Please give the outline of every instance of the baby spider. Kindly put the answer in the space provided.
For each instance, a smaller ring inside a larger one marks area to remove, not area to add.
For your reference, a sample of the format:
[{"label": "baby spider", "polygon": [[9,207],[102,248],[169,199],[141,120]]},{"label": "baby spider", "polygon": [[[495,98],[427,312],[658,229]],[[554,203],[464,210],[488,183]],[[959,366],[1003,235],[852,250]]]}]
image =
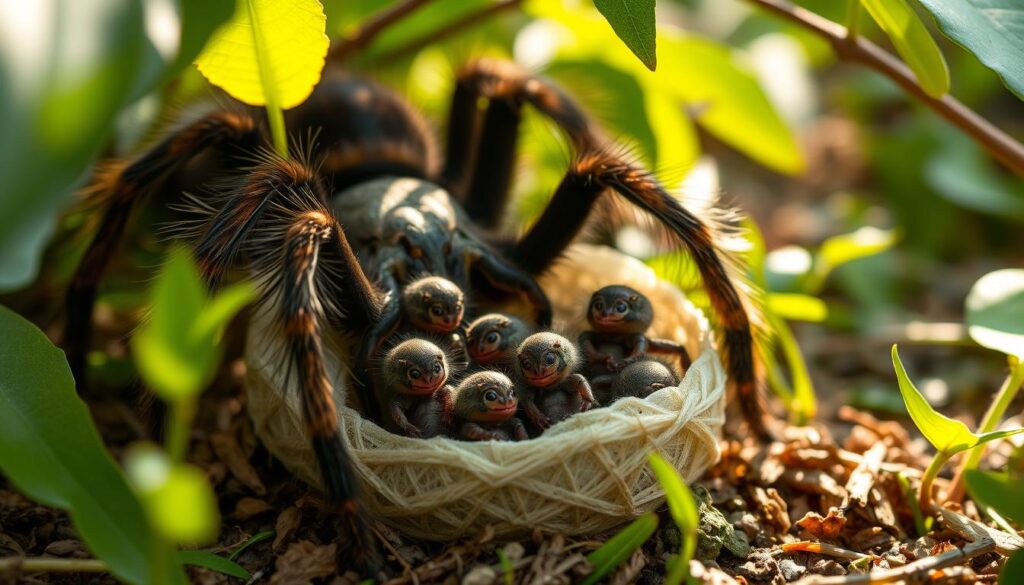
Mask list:
[{"label": "baby spider", "polygon": [[522,422],[516,415],[519,403],[511,380],[502,373],[493,371],[483,371],[470,375],[457,387],[455,402],[455,416],[461,423],[459,430],[459,438],[475,441],[490,440],[528,440],[528,434]]},{"label": "baby spider", "polygon": [[409,339],[397,345],[386,354],[381,372],[381,386],[392,394],[389,425],[393,429],[415,438],[429,438],[443,434],[450,429],[453,408],[451,387],[446,384],[448,380],[448,366],[444,352],[431,342],[420,339]]},{"label": "baby spider", "polygon": [[576,413],[585,411],[597,403],[591,391],[589,383],[583,375],[574,372],[578,362],[577,352],[573,344],[562,336],[549,332],[542,332],[530,336],[518,347],[516,364],[519,378],[524,385],[523,398],[524,410],[527,416],[537,427],[544,429]]}]

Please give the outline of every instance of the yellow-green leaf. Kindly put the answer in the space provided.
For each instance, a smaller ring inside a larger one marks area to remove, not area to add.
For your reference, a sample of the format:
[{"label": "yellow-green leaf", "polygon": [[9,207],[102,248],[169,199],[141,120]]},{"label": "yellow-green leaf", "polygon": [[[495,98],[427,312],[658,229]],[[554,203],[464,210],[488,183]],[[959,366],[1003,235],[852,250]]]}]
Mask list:
[{"label": "yellow-green leaf", "polygon": [[891,352],[892,361],[898,378],[899,389],[912,419],[925,438],[938,450],[946,452],[963,450],[977,444],[977,438],[963,422],[949,418],[935,410],[920,392],[909,378],[899,357],[897,347],[894,343]]},{"label": "yellow-green leaf", "polygon": [[677,585],[685,581],[688,575],[689,562],[696,548],[699,518],[696,504],[692,493],[677,470],[659,454],[652,452],[648,458],[649,464],[665,493],[670,513],[681,533],[682,541],[680,551],[670,568],[666,583]]},{"label": "yellow-green leaf", "polygon": [[199,71],[211,82],[242,102],[256,106],[274,103],[283,109],[294,107],[306,99],[320,78],[329,44],[323,7],[318,0],[239,0],[234,16],[214,34],[196,61]]},{"label": "yellow-green leaf", "polygon": [[974,284],[966,300],[966,318],[969,335],[980,345],[1024,359],[1024,269],[1004,269],[986,274]]},{"label": "yellow-green leaf", "polygon": [[991,441],[1023,433],[1024,428],[990,432],[979,435],[972,433],[964,423],[950,418],[934,410],[908,377],[897,352],[897,345],[892,346],[892,360],[897,374],[900,391],[912,419],[925,438],[939,451],[950,455],[977,447]]},{"label": "yellow-green leaf", "polygon": [[950,80],[948,67],[938,46],[907,0],[861,0],[862,4],[871,16],[892,41],[897,51],[917,77],[920,85],[930,96],[939,97],[949,91]]},{"label": "yellow-green leaf", "polygon": [[771,293],[768,297],[768,304],[771,310],[778,316],[786,319],[813,322],[822,322],[828,317],[828,308],[826,303],[817,297],[798,293]]},{"label": "yellow-green leaf", "polygon": [[211,83],[220,87],[233,97],[247,104],[266,106],[275,148],[283,156],[287,156],[287,142],[282,111],[300,104],[308,97],[321,76],[329,44],[326,34],[326,19],[322,4],[317,0],[238,0],[235,13],[230,21],[216,31],[195,63],[198,69]]}]

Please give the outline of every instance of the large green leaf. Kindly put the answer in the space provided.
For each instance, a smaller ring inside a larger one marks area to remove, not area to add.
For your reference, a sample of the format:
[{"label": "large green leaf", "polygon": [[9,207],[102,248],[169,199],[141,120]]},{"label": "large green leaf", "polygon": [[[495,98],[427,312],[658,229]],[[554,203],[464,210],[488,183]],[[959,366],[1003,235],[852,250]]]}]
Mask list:
[{"label": "large green leaf", "polygon": [[969,335],[981,345],[1024,360],[1024,269],[1005,269],[986,274],[974,284],[966,300],[966,319]]},{"label": "large green leaf", "polygon": [[1020,524],[1024,524],[1024,498],[1020,498],[1024,490],[1024,478],[1018,476],[1014,477],[1005,472],[989,472],[972,469],[965,472],[965,479],[967,488],[973,499],[980,503],[993,508],[999,513]]},{"label": "large green leaf", "polygon": [[[37,328],[6,308],[0,306],[0,329],[3,333],[0,352],[0,467],[21,491],[45,504],[68,510],[77,530],[93,553],[109,565],[113,574],[130,583],[148,583],[155,544],[141,507],[118,468],[104,448],[85,405],[76,394],[70,371],[62,352],[51,344]],[[177,567],[171,567],[167,582],[184,583],[184,577]]]},{"label": "large green leaf", "polygon": [[195,62],[198,69],[211,83],[223,89],[234,98],[251,105],[265,105],[275,146],[279,154],[287,156],[287,139],[282,112],[301,103],[309,96],[322,74],[329,44],[326,34],[326,18],[322,4],[317,0],[239,0],[234,14],[228,22],[216,31]]},{"label": "large green leaf", "polygon": [[656,52],[656,35],[655,0],[594,0],[594,4],[612,27],[615,33],[649,70],[654,71],[657,65]]},{"label": "large green leaf", "polygon": [[949,91],[950,80],[948,67],[936,43],[907,0],[860,0],[862,4],[891,40],[897,51],[915,74],[921,87],[931,96],[938,97]]},{"label": "large green leaf", "polygon": [[922,5],[934,15],[943,33],[978,57],[980,61],[996,72],[1001,77],[1008,88],[1020,97],[1024,99],[1024,5],[1018,0],[919,0]]},{"label": "large green leaf", "polygon": [[[534,0],[524,5],[529,14],[557,23],[559,31],[549,31],[544,40],[552,45],[553,56],[569,59],[598,61],[611,64],[625,71],[632,71],[646,92],[687,107],[697,122],[718,138],[762,164],[782,173],[795,174],[804,170],[804,160],[793,133],[768,100],[743,54],[715,41],[686,33],[669,26],[659,26],[657,30],[662,62],[657,72],[647,72],[620,43],[610,41],[599,25],[599,17],[588,16],[585,12],[563,10],[557,3]],[[654,116],[648,101],[648,111],[655,132],[674,132],[674,125]]]},{"label": "large green leaf", "polygon": [[[192,59],[210,30],[224,18],[223,6],[232,0],[168,0],[145,2],[138,0],[37,0],[0,3],[0,129],[0,168],[4,169],[0,196],[0,290],[17,288],[29,282],[38,271],[40,251],[54,228],[54,218],[108,137],[119,109],[151,89],[165,76],[166,64]],[[185,25],[179,30],[174,10],[179,6]]]},{"label": "large green leaf", "polygon": [[979,435],[972,433],[963,422],[949,418],[934,409],[909,378],[898,355],[897,346],[893,345],[891,354],[898,381],[900,391],[908,411],[916,426],[929,442],[939,451],[950,455],[977,447],[988,442],[1024,432],[1024,428],[990,432]]}]

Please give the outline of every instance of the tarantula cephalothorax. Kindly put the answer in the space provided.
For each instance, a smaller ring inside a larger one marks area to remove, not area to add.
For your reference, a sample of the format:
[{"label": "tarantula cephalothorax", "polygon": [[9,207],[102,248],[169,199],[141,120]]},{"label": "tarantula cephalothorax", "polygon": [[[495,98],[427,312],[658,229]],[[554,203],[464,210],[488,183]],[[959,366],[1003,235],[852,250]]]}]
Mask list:
[{"label": "tarantula cephalothorax", "polygon": [[[665,191],[650,174],[619,156],[571,98],[542,78],[529,75],[512,63],[481,59],[460,72],[452,101],[443,166],[437,163],[435,140],[418,114],[397,95],[374,83],[329,70],[308,101],[288,114],[288,128],[294,138],[317,135],[302,159],[285,160],[269,154],[269,139],[256,112],[219,111],[187,125],[135,159],[102,174],[93,190],[103,205],[97,230],[68,289],[65,345],[77,379],[81,378],[96,288],[127,225],[131,209],[154,192],[181,193],[185,172],[194,173],[200,157],[217,169],[190,190],[203,196],[193,197],[194,255],[212,287],[235,265],[249,270],[263,287],[262,310],[270,310],[288,342],[287,367],[297,377],[308,434],[316,453],[328,495],[338,503],[356,538],[367,534],[360,518],[355,476],[344,444],[324,363],[325,337],[332,332],[348,333],[361,347],[350,368],[368,388],[367,364],[376,358],[399,321],[402,286],[428,274],[446,277],[466,293],[467,307],[479,307],[482,298],[499,294],[518,296],[534,309],[534,326],[545,327],[551,320],[550,305],[533,277],[546,270],[575,238],[603,193],[615,193],[659,222],[675,244],[692,254],[722,328],[727,371],[738,389],[745,416],[754,430],[764,432],[763,413],[756,397],[751,328],[744,300],[715,243],[713,228]],[[490,236],[508,202],[522,107],[530,105],[562,128],[575,152],[573,160],[541,217],[518,240],[497,242]],[[379,410],[370,391],[362,391],[362,404]]]}]

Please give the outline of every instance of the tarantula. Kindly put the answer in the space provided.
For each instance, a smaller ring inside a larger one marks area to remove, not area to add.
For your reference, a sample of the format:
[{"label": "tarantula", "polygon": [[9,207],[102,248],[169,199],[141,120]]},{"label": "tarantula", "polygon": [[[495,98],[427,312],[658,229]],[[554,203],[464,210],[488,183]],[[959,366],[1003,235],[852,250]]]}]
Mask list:
[{"label": "tarantula", "polygon": [[[552,308],[535,279],[557,260],[584,225],[602,195],[615,193],[659,222],[676,246],[692,254],[720,324],[727,371],[738,390],[745,417],[756,432],[765,432],[763,413],[757,399],[751,329],[743,294],[715,242],[714,229],[667,192],[650,173],[627,160],[602,135],[573,99],[549,82],[505,61],[479,60],[460,71],[451,105],[443,163],[439,165],[435,138],[413,107],[380,84],[329,70],[310,98],[286,116],[292,140],[315,135],[301,158],[288,160],[272,155],[262,113],[254,111],[217,111],[181,128],[138,157],[101,173],[93,190],[102,204],[97,228],[67,291],[67,316],[64,343],[77,380],[81,380],[96,290],[136,206],[157,192],[179,197],[187,185],[191,196],[194,254],[209,286],[215,287],[233,266],[248,270],[262,287],[261,309],[270,310],[288,343],[286,365],[297,379],[307,431],[322,471],[325,489],[356,537],[367,535],[358,499],[358,483],[340,433],[332,386],[324,368],[325,338],[340,332],[356,340],[359,348],[350,369],[356,373],[360,400],[371,414],[381,414],[366,371],[397,324],[402,287],[425,275],[444,276],[466,293],[468,307],[478,308],[489,299],[514,296],[532,306],[534,327],[548,326]],[[494,234],[509,197],[523,107],[532,106],[562,129],[574,149],[574,157],[541,217],[519,239],[502,241]],[[370,550],[370,540],[357,540],[355,549]]]}]

